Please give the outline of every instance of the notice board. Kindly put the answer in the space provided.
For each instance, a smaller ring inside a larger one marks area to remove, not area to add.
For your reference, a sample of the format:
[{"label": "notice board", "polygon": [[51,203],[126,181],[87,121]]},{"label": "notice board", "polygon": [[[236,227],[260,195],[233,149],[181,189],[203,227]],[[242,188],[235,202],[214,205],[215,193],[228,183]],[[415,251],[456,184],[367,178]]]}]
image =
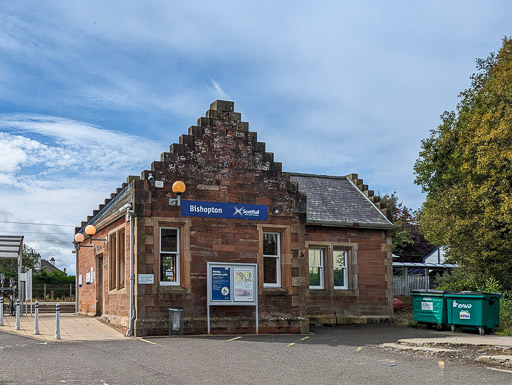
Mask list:
[{"label": "notice board", "polygon": [[210,333],[210,306],[255,306],[256,310],[256,331],[258,331],[258,287],[257,264],[230,263],[207,262],[207,302],[208,324],[208,333]]}]

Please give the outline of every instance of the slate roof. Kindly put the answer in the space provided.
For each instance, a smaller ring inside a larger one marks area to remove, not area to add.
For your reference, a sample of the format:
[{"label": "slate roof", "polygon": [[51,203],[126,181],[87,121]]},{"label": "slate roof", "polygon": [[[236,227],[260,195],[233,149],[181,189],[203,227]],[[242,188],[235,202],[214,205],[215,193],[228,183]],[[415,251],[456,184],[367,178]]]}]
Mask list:
[{"label": "slate roof", "polygon": [[101,222],[107,218],[117,213],[118,213],[119,208],[123,207],[127,203],[132,203],[132,184],[129,184],[121,190],[111,201],[83,226],[80,230],[81,233],[84,233],[86,225],[95,225]]},{"label": "slate roof", "polygon": [[311,224],[317,224],[326,226],[353,227],[381,229],[392,229],[393,225],[377,207],[346,177],[338,176],[328,176],[305,174],[289,173],[291,182],[297,182],[300,191],[306,194],[307,198],[307,222]]},{"label": "slate roof", "polygon": [[44,259],[41,259],[41,266],[39,270],[45,270],[49,272],[56,271],[63,272],[63,273],[65,272],[58,268],[50,262]]}]

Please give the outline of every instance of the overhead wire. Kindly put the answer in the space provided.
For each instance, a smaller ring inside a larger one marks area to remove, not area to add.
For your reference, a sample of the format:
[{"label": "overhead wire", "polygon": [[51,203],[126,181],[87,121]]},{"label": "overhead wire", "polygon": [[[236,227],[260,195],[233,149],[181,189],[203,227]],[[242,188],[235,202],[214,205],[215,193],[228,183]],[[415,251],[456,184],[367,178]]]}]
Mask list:
[{"label": "overhead wire", "polygon": [[0,220],[0,223],[19,224],[32,225],[49,226],[68,227],[75,227],[77,226],[66,224],[60,224],[44,223],[26,222],[8,221],[4,221]]}]

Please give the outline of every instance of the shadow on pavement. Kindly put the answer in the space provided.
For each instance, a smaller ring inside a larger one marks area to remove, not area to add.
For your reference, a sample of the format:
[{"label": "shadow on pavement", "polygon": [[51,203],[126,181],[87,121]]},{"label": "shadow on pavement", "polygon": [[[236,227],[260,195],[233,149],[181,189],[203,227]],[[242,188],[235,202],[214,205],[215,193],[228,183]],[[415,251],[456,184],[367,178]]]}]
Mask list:
[{"label": "shadow on pavement", "polygon": [[[176,336],[171,338],[205,339],[216,340],[229,340],[239,338],[240,341],[248,342],[291,343],[322,344],[332,346],[352,346],[379,345],[383,343],[389,343],[398,341],[399,339],[412,338],[435,338],[452,337],[452,332],[442,332],[426,329],[419,329],[404,327],[382,324],[376,324],[372,325],[351,325],[331,327],[311,327],[309,335],[284,334],[268,335],[248,335],[244,334],[200,336]],[[146,337],[148,340],[152,337]]]}]

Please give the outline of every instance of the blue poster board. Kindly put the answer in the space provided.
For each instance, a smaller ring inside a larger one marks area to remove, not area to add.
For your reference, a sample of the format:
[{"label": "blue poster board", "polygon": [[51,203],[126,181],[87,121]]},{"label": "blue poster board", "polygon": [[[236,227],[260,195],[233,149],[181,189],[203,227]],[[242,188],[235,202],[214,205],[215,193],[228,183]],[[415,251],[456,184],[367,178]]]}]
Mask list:
[{"label": "blue poster board", "polygon": [[212,301],[231,301],[231,271],[230,267],[223,267],[211,266],[211,275],[212,297]]},{"label": "blue poster board", "polygon": [[268,207],[265,205],[259,205],[239,203],[217,202],[197,201],[183,200],[181,203],[181,215],[184,216],[206,217],[217,218],[238,219],[255,220],[268,220]]}]

